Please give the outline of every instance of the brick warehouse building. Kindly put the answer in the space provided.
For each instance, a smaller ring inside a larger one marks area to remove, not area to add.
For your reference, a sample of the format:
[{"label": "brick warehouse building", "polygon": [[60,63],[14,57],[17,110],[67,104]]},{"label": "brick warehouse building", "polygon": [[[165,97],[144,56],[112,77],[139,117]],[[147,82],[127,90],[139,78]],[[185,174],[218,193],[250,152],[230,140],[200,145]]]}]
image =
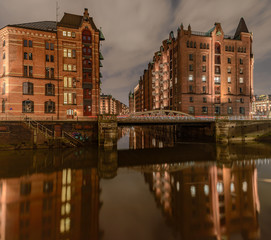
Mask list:
[{"label": "brick warehouse building", "polygon": [[88,9],[85,9],[83,16],[65,13],[60,22],[46,21],[12,25],[8,25],[0,30],[0,79],[1,109],[0,118],[4,116],[15,117],[27,115],[37,118],[48,118],[71,119],[77,116],[96,116],[99,112],[100,80],[101,75],[100,71],[102,56],[100,52],[100,41],[105,39],[102,32],[98,30],[88,12]]},{"label": "brick warehouse building", "polygon": [[[178,30],[176,39],[172,31],[169,35],[169,38],[163,41],[159,51],[154,54],[153,61],[148,66],[140,80],[137,88],[134,92],[136,111],[143,111],[155,109],[168,109],[175,110],[195,115],[250,115],[253,96],[253,73],[254,59],[252,51],[252,46],[253,36],[249,31],[243,18],[241,18],[234,36],[225,35],[223,31],[220,23],[215,23],[214,27],[207,32],[193,32],[189,24],[188,30],[184,30],[183,24]],[[144,97],[140,99],[139,94]],[[138,91],[142,88],[141,92]]]}]

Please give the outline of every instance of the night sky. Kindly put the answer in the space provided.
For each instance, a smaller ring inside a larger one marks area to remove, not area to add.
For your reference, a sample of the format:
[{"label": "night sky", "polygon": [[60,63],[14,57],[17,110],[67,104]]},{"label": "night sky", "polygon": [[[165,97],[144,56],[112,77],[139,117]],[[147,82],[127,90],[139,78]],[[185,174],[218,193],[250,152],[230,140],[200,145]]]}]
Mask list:
[{"label": "night sky", "polygon": [[[105,59],[101,71],[103,75],[101,88],[103,93],[110,94],[128,105],[128,92],[134,88],[147,65],[152,59],[154,52],[158,50],[163,40],[168,38],[169,32],[173,30],[176,37],[177,28],[183,23],[185,28],[190,24],[193,31],[205,32],[212,28],[215,22],[220,22],[225,34],[234,35],[237,26],[241,17],[244,17],[249,30],[254,35],[253,52],[255,57],[254,84],[255,94],[271,94],[271,53],[271,0],[266,0],[152,0],[59,0],[59,21],[65,12],[81,15],[87,7],[97,27],[101,27],[106,39],[102,44],[101,50]],[[56,17],[56,0],[0,0],[0,28],[11,24],[50,20],[54,21]]]}]

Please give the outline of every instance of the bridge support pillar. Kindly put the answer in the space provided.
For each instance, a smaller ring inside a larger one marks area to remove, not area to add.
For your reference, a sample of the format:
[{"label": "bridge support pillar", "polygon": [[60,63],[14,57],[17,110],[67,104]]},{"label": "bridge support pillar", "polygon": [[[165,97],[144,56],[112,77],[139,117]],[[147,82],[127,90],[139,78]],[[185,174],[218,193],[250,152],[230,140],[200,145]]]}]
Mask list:
[{"label": "bridge support pillar", "polygon": [[234,123],[229,122],[231,121],[223,120],[216,120],[215,124],[216,134],[216,142],[218,143],[227,144],[229,143],[230,133],[229,133],[231,128],[234,127]]},{"label": "bridge support pillar", "polygon": [[108,148],[111,148],[117,144],[118,136],[118,132],[117,117],[114,115],[99,115],[98,118],[98,145],[101,146]]}]

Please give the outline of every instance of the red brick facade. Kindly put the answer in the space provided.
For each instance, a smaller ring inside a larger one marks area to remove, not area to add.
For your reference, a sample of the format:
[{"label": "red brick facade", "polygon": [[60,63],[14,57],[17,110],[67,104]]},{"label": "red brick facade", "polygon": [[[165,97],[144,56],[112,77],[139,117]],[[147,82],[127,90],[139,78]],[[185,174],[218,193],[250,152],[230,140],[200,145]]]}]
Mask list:
[{"label": "red brick facade", "polygon": [[102,94],[100,97],[100,114],[108,114],[123,115],[128,114],[129,110],[127,106],[118,100],[117,100],[110,95],[106,95]]},{"label": "red brick facade", "polygon": [[[148,69],[144,71],[142,81],[143,93],[143,99],[139,98],[138,93],[134,91],[136,111],[150,110],[155,109],[168,109],[175,110],[199,116],[204,115],[214,116],[215,115],[251,115],[251,104],[253,96],[253,71],[254,59],[252,51],[252,43],[253,39],[252,34],[248,32],[247,27],[242,17],[239,24],[234,37],[225,35],[220,24],[216,22],[212,29],[205,33],[197,32],[193,32],[189,24],[188,30],[184,30],[182,25],[178,30],[177,39],[171,31],[168,39],[163,41],[159,51],[154,54],[153,61],[148,65]],[[142,104],[145,108],[139,108]]]},{"label": "red brick facade", "polygon": [[85,15],[81,16],[65,13],[61,21],[57,23],[50,21],[13,25],[9,25],[0,30],[0,69],[1,109],[0,118],[5,116],[22,117],[26,115],[30,117],[37,118],[71,119],[75,117],[92,116],[99,115],[100,78],[100,40],[104,40],[103,34],[96,27],[86,8],[84,14]]}]

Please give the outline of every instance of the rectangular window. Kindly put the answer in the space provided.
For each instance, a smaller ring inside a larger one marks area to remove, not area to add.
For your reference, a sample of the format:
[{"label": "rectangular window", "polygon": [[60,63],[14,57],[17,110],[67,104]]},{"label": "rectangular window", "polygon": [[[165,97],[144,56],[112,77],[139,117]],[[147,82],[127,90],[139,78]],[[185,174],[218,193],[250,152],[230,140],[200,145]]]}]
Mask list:
[{"label": "rectangular window", "polygon": [[43,185],[43,193],[51,193],[53,190],[53,181],[45,181]]},{"label": "rectangular window", "polygon": [[50,43],[50,50],[54,50],[54,44],[52,43]]},{"label": "rectangular window", "polygon": [[68,104],[68,99],[67,101],[68,97],[68,93],[64,93],[64,104]]},{"label": "rectangular window", "polygon": [[72,56],[72,50],[70,49],[68,49],[68,57],[71,58]]},{"label": "rectangular window", "polygon": [[72,88],[72,77],[69,77],[68,80],[68,87],[71,88]]},{"label": "rectangular window", "polygon": [[75,58],[76,58],[76,50],[72,50],[72,57]]},{"label": "rectangular window", "polygon": [[29,60],[33,60],[33,54],[31,53],[29,53]]},{"label": "rectangular window", "polygon": [[220,107],[219,106],[215,106],[215,114],[220,114]]},{"label": "rectangular window", "polygon": [[24,66],[24,76],[28,76],[28,67],[26,66]]},{"label": "rectangular window", "polygon": [[194,114],[195,110],[194,112],[194,106],[190,106],[188,109],[189,114]]},{"label": "rectangular window", "polygon": [[73,65],[73,71],[76,71],[76,65]]},{"label": "rectangular window", "polygon": [[228,77],[228,83],[231,83],[231,77]]},{"label": "rectangular window", "polygon": [[240,88],[240,93],[243,93],[243,88]]},{"label": "rectangular window", "polygon": [[76,93],[72,93],[72,100],[73,104],[76,104],[77,103],[76,98]]},{"label": "rectangular window", "polygon": [[241,114],[245,114],[245,108],[244,107],[240,107],[240,111],[239,109],[240,113]]},{"label": "rectangular window", "polygon": [[21,183],[20,188],[20,195],[23,196],[29,195],[31,192],[31,183]]},{"label": "rectangular window", "polygon": [[29,40],[29,47],[33,47],[33,43],[32,40]]},{"label": "rectangular window", "polygon": [[64,82],[63,86],[64,84],[64,88],[67,88],[68,84],[67,77],[64,77],[63,82]]},{"label": "rectangular window", "polygon": [[68,71],[72,71],[72,65],[70,64],[68,64]]},{"label": "rectangular window", "polygon": [[23,43],[24,47],[27,47],[27,40],[23,40]]},{"label": "rectangular window", "polygon": [[240,58],[240,65],[244,64],[243,63],[243,59]]},{"label": "rectangular window", "polygon": [[220,77],[219,76],[215,76],[214,78],[215,84],[220,84]]},{"label": "rectangular window", "polygon": [[63,50],[63,57],[67,57],[67,49],[65,47]]},{"label": "rectangular window", "polygon": [[207,114],[208,112],[208,107],[204,107],[206,106],[202,107],[202,113]]},{"label": "rectangular window", "polygon": [[228,58],[228,64],[231,64],[231,58]]},{"label": "rectangular window", "polygon": [[63,36],[66,36],[67,34],[67,32],[65,31],[63,31]]},{"label": "rectangular window", "polygon": [[24,53],[24,60],[27,60],[28,59],[28,55],[25,51]]},{"label": "rectangular window", "polygon": [[227,69],[227,73],[231,73],[231,67],[228,67]]},{"label": "rectangular window", "polygon": [[45,78],[49,78],[50,72],[49,73],[49,68],[47,66],[45,69]]},{"label": "rectangular window", "polygon": [[233,114],[233,110],[232,107],[228,107],[227,110],[228,114]]},{"label": "rectangular window", "polygon": [[50,75],[53,80],[54,76],[54,68],[51,68],[50,71],[51,74]]},{"label": "rectangular window", "polygon": [[46,50],[49,50],[49,42],[45,42],[45,46]]},{"label": "rectangular window", "polygon": [[207,98],[205,97],[203,97],[203,103],[207,103]]},{"label": "rectangular window", "polygon": [[72,104],[73,103],[72,98],[72,93],[68,93],[68,104]]},{"label": "rectangular window", "polygon": [[228,103],[231,103],[232,102],[230,97],[229,99],[228,97]]},{"label": "rectangular window", "polygon": [[68,31],[67,34],[68,37],[71,37],[71,32]]},{"label": "rectangular window", "polygon": [[205,62],[206,62],[206,56],[204,54],[202,57],[202,61]]},{"label": "rectangular window", "polygon": [[243,103],[244,103],[244,99],[242,98],[240,98],[240,102]]},{"label": "rectangular window", "polygon": [[206,86],[203,86],[202,89],[203,93],[206,93]]},{"label": "rectangular window", "polygon": [[189,60],[192,61],[193,61],[193,54],[189,54]]},{"label": "rectangular window", "polygon": [[29,66],[29,77],[33,77],[33,66]]},{"label": "rectangular window", "polygon": [[46,62],[49,62],[49,55],[46,54],[45,57]]},{"label": "rectangular window", "polygon": [[244,83],[244,80],[241,76],[239,79],[239,83]]},{"label": "rectangular window", "polygon": [[191,85],[189,85],[189,92],[193,92],[193,86]]},{"label": "rectangular window", "polygon": [[76,36],[75,32],[72,32],[72,37],[75,38]]},{"label": "rectangular window", "polygon": [[67,72],[67,64],[64,64],[63,68],[65,72],[66,70]]},{"label": "rectangular window", "polygon": [[51,55],[50,57],[50,61],[53,62],[54,62],[54,55]]},{"label": "rectangular window", "polygon": [[189,75],[189,76],[188,80],[191,81],[193,81],[193,75]]},{"label": "rectangular window", "polygon": [[189,71],[193,71],[193,65],[191,63],[189,66]]},{"label": "rectangular window", "polygon": [[189,97],[189,102],[193,102],[193,97]]},{"label": "rectangular window", "polygon": [[202,82],[206,82],[206,76],[204,74],[202,77]]},{"label": "rectangular window", "polygon": [[206,66],[202,66],[202,72],[206,72]]},{"label": "rectangular window", "polygon": [[231,93],[231,87],[228,87],[228,93]]},{"label": "rectangular window", "polygon": [[243,74],[243,68],[240,68],[240,74]]}]

